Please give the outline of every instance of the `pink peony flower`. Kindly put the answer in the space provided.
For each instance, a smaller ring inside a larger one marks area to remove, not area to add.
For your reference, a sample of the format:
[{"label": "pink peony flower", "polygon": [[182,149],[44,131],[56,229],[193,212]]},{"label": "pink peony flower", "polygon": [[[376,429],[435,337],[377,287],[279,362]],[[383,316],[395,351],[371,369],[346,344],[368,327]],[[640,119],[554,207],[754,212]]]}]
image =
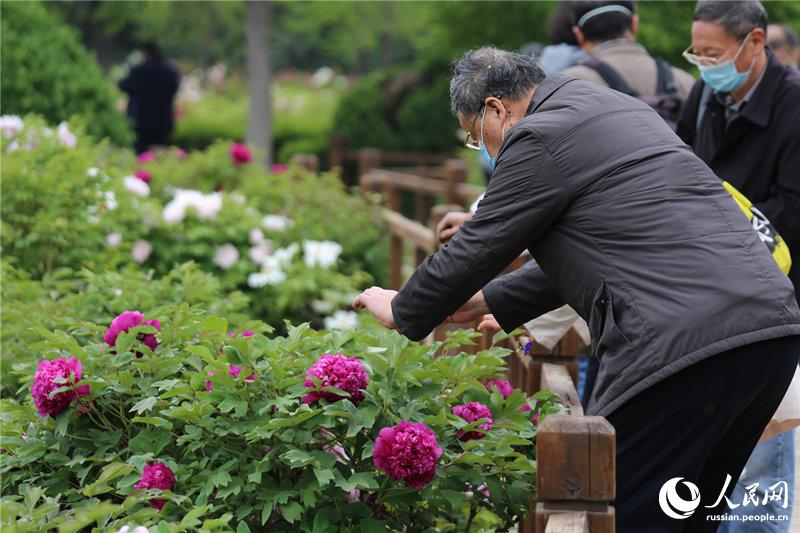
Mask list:
[{"label": "pink peony flower", "polygon": [[[364,391],[368,383],[369,377],[361,362],[356,357],[347,357],[342,354],[325,354],[318,359],[307,372],[304,384],[307,388],[315,388],[313,378],[321,381],[319,388],[330,387],[336,387],[349,393],[351,402],[356,404],[362,401],[365,397]],[[312,403],[322,398],[332,402],[338,401],[343,397],[332,392],[317,390],[312,390],[302,398],[302,403]]]},{"label": "pink peony flower", "polygon": [[[242,370],[242,366],[231,364],[229,364],[228,370],[228,374],[234,377],[234,379],[237,379]],[[205,385],[205,392],[213,392],[213,385],[210,380],[206,380]],[[257,375],[251,374],[245,378],[245,384],[249,383],[257,379]],[[212,371],[207,372],[208,378],[214,375]]]},{"label": "pink peony flower", "polygon": [[479,439],[485,437],[485,432],[492,429],[493,425],[493,418],[491,410],[486,406],[479,402],[471,402],[466,404],[454,406],[452,409],[453,414],[457,415],[469,423],[482,419],[486,419],[486,421],[478,425],[478,428],[484,431],[484,432],[474,431],[469,431],[465,432],[460,429],[457,433],[457,437],[463,441],[467,441],[475,439]]},{"label": "pink peony flower", "polygon": [[[250,337],[256,334],[255,333],[255,332],[247,330],[242,332],[241,331],[241,336],[246,337]],[[234,336],[238,335],[234,332],[228,332],[227,336],[230,338],[236,337]]]},{"label": "pink peony flower", "polygon": [[443,453],[437,442],[435,433],[424,424],[401,421],[397,426],[382,428],[375,442],[373,457],[376,468],[385,471],[392,479],[405,481],[408,485],[415,489],[420,489],[432,481],[436,472],[436,462]]},{"label": "pink peony flower", "polygon": [[273,164],[270,168],[271,173],[276,174],[280,174],[285,172],[288,170],[288,166],[284,164]]},{"label": "pink peony flower", "polygon": [[[175,476],[171,469],[163,462],[157,462],[151,465],[145,465],[143,471],[142,477],[135,487],[137,489],[151,489],[172,490],[175,483]],[[164,499],[152,499],[151,506],[160,511],[166,502]]]},{"label": "pink peony flower", "polygon": [[[72,401],[89,394],[89,385],[78,386],[74,390],[60,392],[51,397],[52,392],[62,387],[75,385],[82,379],[82,363],[72,356],[70,359],[58,358],[51,360],[43,360],[39,362],[32,387],[31,392],[38,411],[41,416],[49,416],[53,418],[69,406]],[[68,379],[63,383],[55,383],[56,378]],[[74,375],[74,381],[70,379],[71,374]]]},{"label": "pink peony flower", "polygon": [[[335,444],[332,446],[328,444],[324,444],[322,450],[333,457],[339,462],[345,463],[349,461],[349,458],[347,454],[345,449],[339,444]],[[329,430],[324,428],[319,431],[325,437],[323,438],[333,437],[336,435]]]},{"label": "pink peony flower", "polygon": [[187,156],[187,151],[181,148],[177,148],[175,151],[175,158],[181,160],[186,158]]},{"label": "pink peony flower", "polygon": [[514,392],[514,388],[507,380],[497,379],[485,383],[486,389],[491,393],[495,389],[506,399]]},{"label": "pink peony flower", "polygon": [[148,184],[151,182],[152,175],[149,171],[142,169],[137,169],[134,174],[135,177],[144,182]]},{"label": "pink peony flower", "polygon": [[[160,321],[156,319],[144,321],[144,315],[138,311],[125,311],[113,319],[111,324],[104,334],[104,340],[109,346],[114,347],[118,336],[120,333],[129,331],[133,327],[144,325],[149,325],[154,326],[160,332]],[[157,348],[158,342],[154,334],[140,334],[140,340],[153,351]]]},{"label": "pink peony flower", "polygon": [[230,149],[230,153],[232,160],[233,164],[237,166],[248,163],[252,161],[252,154],[250,150],[246,144],[241,143],[237,143],[232,145]]},{"label": "pink peony flower", "polygon": [[150,151],[145,151],[138,155],[137,160],[137,164],[143,164],[154,161],[156,160],[156,156],[154,152]]}]

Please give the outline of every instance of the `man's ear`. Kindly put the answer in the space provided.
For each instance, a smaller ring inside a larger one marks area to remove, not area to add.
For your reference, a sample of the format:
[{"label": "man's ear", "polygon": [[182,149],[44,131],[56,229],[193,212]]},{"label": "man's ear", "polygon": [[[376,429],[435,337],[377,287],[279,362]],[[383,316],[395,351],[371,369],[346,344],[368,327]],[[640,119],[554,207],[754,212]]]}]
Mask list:
[{"label": "man's ear", "polygon": [[751,43],[758,49],[763,49],[766,43],[766,33],[763,28],[756,28],[751,30],[750,39]]},{"label": "man's ear", "polygon": [[631,21],[630,30],[634,36],[637,34],[639,25],[639,16],[634,14]]},{"label": "man's ear", "polygon": [[487,97],[484,102],[487,109],[487,114],[497,114],[503,120],[508,110],[501,100],[495,97]]},{"label": "man's ear", "polygon": [[586,42],[586,38],[584,34],[581,29],[577,26],[572,26],[572,31],[576,38],[578,45],[582,48],[584,48]]}]

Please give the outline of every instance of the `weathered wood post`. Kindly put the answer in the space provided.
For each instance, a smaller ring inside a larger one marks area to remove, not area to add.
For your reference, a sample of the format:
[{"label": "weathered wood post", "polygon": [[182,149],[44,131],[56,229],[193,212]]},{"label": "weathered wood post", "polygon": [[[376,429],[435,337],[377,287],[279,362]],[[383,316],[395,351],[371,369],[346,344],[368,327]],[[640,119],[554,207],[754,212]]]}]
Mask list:
[{"label": "weathered wood post", "polygon": [[346,159],[347,145],[347,140],[343,135],[337,134],[331,136],[329,144],[328,159],[328,168],[331,170],[340,169],[340,173],[343,173]]},{"label": "weathered wood post", "polygon": [[445,163],[444,168],[445,172],[444,177],[447,183],[447,187],[445,195],[445,201],[449,204],[460,204],[461,200],[458,196],[457,185],[466,182],[468,174],[468,167],[466,162],[461,159],[448,159]]}]

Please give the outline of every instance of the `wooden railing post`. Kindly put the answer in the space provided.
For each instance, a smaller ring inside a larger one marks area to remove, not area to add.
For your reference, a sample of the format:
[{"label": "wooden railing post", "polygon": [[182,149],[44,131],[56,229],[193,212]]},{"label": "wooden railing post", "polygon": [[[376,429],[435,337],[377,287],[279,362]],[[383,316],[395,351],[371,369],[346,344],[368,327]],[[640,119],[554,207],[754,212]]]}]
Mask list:
[{"label": "wooden railing post", "polygon": [[578,511],[587,511],[589,530],[593,533],[615,533],[615,518],[614,509],[611,505],[615,496],[615,457],[616,451],[614,429],[605,418],[592,416],[550,415],[542,420],[537,435],[537,502],[535,512],[535,533],[544,533],[551,530],[548,526],[549,519],[557,514]]},{"label": "wooden railing post", "polygon": [[345,164],[347,148],[347,140],[343,135],[338,134],[331,136],[329,145],[328,158],[328,168],[331,170],[338,168],[343,172]]},{"label": "wooden railing post", "polygon": [[381,151],[374,148],[363,148],[358,150],[357,165],[358,177],[371,170],[379,168],[382,163]]},{"label": "wooden railing post", "polygon": [[460,204],[460,199],[457,190],[458,184],[465,183],[467,179],[468,171],[467,163],[461,159],[450,159],[445,162],[445,171],[444,178],[447,182],[447,187],[445,195],[445,201],[449,204]]}]

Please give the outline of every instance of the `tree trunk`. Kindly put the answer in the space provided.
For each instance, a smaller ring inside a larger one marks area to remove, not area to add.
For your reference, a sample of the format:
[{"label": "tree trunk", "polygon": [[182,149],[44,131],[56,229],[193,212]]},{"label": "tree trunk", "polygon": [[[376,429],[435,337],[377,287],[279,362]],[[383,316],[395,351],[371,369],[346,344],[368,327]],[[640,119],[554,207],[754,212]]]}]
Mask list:
[{"label": "tree trunk", "polygon": [[250,105],[246,137],[246,143],[264,154],[263,164],[270,165],[273,159],[272,148],[272,109],[270,61],[268,48],[270,27],[270,1],[247,0],[246,4],[247,66]]}]

